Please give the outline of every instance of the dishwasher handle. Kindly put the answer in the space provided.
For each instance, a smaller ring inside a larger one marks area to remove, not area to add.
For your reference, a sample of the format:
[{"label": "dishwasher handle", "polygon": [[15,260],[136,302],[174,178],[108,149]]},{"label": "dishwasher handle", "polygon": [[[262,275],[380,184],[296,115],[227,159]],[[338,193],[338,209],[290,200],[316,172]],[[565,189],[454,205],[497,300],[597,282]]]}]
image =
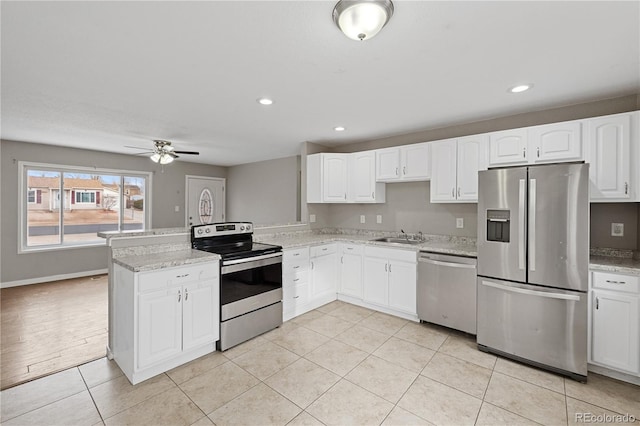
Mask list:
[{"label": "dishwasher handle", "polygon": [[418,261],[436,265],[450,267],[466,269],[476,269],[476,265],[474,264],[457,263],[451,262],[447,262],[436,260],[431,259],[425,256],[421,256]]}]

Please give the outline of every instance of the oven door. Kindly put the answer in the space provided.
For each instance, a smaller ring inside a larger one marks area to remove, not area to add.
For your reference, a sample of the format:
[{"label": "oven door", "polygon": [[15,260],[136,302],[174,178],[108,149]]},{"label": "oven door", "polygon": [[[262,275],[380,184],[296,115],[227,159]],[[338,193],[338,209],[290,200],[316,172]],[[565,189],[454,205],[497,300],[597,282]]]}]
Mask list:
[{"label": "oven door", "polygon": [[282,301],[282,252],[246,258],[223,261],[221,267],[220,297],[221,301],[221,321],[225,321],[247,313],[278,302]]}]

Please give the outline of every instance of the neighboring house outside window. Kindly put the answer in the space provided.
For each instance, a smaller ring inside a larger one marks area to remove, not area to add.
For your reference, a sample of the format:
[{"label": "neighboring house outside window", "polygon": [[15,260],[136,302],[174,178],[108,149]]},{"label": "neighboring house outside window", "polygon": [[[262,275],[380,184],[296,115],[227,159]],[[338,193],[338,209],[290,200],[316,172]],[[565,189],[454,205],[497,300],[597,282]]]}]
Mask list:
[{"label": "neighboring house outside window", "polygon": [[[22,191],[21,251],[94,244],[104,244],[105,240],[96,236],[98,232],[147,229],[150,213],[148,208],[151,179],[151,173],[127,172],[112,170],[87,169],[54,165],[20,163]],[[137,202],[131,202],[131,197],[128,193],[136,194]]]}]

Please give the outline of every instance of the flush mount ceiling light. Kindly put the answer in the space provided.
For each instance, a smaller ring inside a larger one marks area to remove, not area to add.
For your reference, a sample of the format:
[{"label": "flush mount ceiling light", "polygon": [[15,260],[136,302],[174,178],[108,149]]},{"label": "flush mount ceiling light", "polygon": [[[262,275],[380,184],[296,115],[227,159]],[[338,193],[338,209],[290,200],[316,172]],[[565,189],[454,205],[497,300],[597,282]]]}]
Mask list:
[{"label": "flush mount ceiling light", "polygon": [[510,88],[508,91],[512,93],[520,93],[528,90],[532,88],[534,86],[531,84],[521,84],[523,85],[518,85]]},{"label": "flush mount ceiling light", "polygon": [[256,101],[262,105],[272,105],[274,101],[268,98],[260,98]]},{"label": "flush mount ceiling light", "polygon": [[342,132],[342,131],[346,130],[346,128],[342,126],[337,126],[333,128],[335,129],[334,130],[338,132]]},{"label": "flush mount ceiling light", "polygon": [[393,14],[394,10],[394,6],[390,0],[340,0],[333,9],[333,19],[336,24],[346,36],[354,40],[363,40],[373,38],[387,23]]}]

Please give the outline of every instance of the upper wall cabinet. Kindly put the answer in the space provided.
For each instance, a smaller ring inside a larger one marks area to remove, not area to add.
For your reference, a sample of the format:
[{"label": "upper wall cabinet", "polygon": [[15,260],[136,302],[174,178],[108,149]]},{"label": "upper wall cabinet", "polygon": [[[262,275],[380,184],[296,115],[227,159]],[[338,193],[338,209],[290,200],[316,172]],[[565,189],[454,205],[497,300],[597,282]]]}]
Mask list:
[{"label": "upper wall cabinet", "polygon": [[381,182],[428,181],[431,177],[430,144],[426,143],[420,143],[397,147],[382,149],[376,151],[376,180]]},{"label": "upper wall cabinet", "polygon": [[383,203],[385,199],[385,184],[375,182],[375,151],[366,151],[351,154],[335,153],[321,153],[307,156],[307,203]]},{"label": "upper wall cabinet", "polygon": [[590,199],[597,202],[628,201],[637,201],[640,196],[638,188],[640,181],[638,166],[640,162],[640,153],[638,127],[639,111],[631,113],[619,114],[595,118],[588,120],[588,133],[590,172]]},{"label": "upper wall cabinet", "polygon": [[584,156],[582,132],[582,121],[570,121],[546,125],[495,132],[490,134],[490,147],[489,166],[493,167],[576,161],[584,160]]},{"label": "upper wall cabinet", "polygon": [[487,135],[475,135],[469,137],[433,142],[431,150],[432,162],[432,171],[430,197],[432,203],[441,202],[477,202],[478,196],[478,171],[486,169],[486,163]]}]

